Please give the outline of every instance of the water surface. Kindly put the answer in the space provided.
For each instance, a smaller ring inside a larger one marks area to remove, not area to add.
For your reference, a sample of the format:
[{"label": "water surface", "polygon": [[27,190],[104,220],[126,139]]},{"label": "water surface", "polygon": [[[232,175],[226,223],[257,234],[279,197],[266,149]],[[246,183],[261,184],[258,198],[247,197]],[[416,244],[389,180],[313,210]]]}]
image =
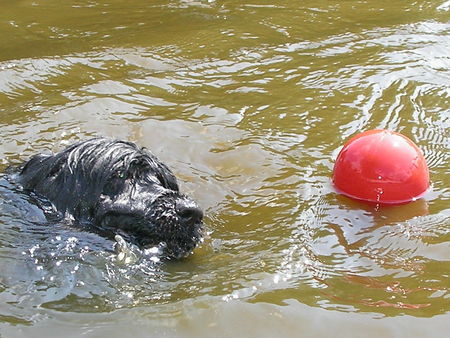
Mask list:
[{"label": "water surface", "polygon": [[[194,197],[205,211],[207,232],[204,243],[185,261],[162,263],[146,255],[118,255],[113,249],[114,242],[45,216],[34,200],[0,177],[0,335],[7,337],[28,335],[49,336],[189,336],[445,336],[448,332],[450,249],[449,169],[450,73],[449,1],[279,1],[263,2],[235,1],[159,1],[132,3],[123,1],[1,1],[0,22],[0,132],[0,169],[21,163],[35,153],[58,151],[74,141],[100,135],[130,140],[150,149],[176,173],[184,192]],[[376,128],[395,130],[411,138],[423,150],[430,169],[432,187],[422,200],[396,207],[365,205],[338,195],[329,182],[334,160],[344,141],[359,131]]]}]

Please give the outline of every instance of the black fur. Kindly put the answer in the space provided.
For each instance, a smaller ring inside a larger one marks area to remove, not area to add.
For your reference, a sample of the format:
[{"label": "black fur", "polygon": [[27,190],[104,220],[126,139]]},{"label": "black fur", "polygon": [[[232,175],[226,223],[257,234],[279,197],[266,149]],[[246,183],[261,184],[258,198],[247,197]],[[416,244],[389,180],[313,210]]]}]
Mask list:
[{"label": "black fur", "polygon": [[30,159],[23,167],[19,175],[19,181],[26,190],[32,191],[50,200],[59,212],[72,217],[80,223],[89,223],[110,237],[119,234],[142,247],[163,244],[169,258],[179,258],[188,255],[200,240],[202,232],[202,212],[194,201],[180,193],[176,178],[167,166],[160,162],[155,156],[145,149],[139,148],[133,143],[103,138],[96,138],[71,145],[61,152],[54,155],[37,155]]}]

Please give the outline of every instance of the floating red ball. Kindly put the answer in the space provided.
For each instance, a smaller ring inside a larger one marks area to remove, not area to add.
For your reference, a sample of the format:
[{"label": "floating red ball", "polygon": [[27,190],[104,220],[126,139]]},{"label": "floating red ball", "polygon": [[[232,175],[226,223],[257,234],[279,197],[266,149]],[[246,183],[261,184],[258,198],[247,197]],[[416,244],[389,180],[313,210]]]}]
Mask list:
[{"label": "floating red ball", "polygon": [[408,138],[398,133],[385,130],[370,130],[359,134],[350,139],[344,146],[337,157],[333,171],[333,184],[339,192],[351,198],[382,204],[400,204],[409,202],[421,197],[429,187],[429,174],[426,162],[420,149]]}]

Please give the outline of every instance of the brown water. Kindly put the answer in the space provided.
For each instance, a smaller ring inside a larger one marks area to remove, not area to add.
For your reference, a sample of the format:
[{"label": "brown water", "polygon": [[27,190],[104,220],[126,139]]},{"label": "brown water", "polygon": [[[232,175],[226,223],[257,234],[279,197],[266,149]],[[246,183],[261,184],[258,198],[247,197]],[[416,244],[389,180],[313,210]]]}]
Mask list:
[{"label": "brown water", "polygon": [[[181,181],[182,190],[194,197],[205,210],[208,237],[188,260],[160,265],[139,256],[126,262],[111,252],[113,242],[44,218],[43,213],[4,180],[0,180],[0,336],[107,337],[141,336],[212,337],[352,336],[447,337],[449,328],[450,216],[449,164],[450,120],[450,1],[425,1],[193,1],[4,1],[0,11],[0,169],[19,163],[37,152],[57,151],[73,141],[99,135],[130,140],[147,147],[171,167]],[[361,130],[383,128],[401,132],[421,146],[429,165],[432,187],[423,199],[407,205],[386,208],[356,203],[336,194],[329,181],[334,160],[344,141]]]}]

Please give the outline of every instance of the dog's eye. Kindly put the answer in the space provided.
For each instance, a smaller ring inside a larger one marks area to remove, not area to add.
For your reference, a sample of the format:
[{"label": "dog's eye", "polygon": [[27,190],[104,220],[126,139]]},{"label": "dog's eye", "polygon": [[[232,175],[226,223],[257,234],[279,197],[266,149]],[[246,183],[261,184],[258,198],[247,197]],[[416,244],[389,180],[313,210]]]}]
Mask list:
[{"label": "dog's eye", "polygon": [[118,170],[109,178],[103,188],[102,194],[112,196],[114,196],[120,193],[123,189],[127,181],[126,180],[128,177],[128,172],[123,170]]},{"label": "dog's eye", "polygon": [[125,171],[120,170],[116,173],[116,177],[120,178],[121,179],[125,179],[127,176]]}]

